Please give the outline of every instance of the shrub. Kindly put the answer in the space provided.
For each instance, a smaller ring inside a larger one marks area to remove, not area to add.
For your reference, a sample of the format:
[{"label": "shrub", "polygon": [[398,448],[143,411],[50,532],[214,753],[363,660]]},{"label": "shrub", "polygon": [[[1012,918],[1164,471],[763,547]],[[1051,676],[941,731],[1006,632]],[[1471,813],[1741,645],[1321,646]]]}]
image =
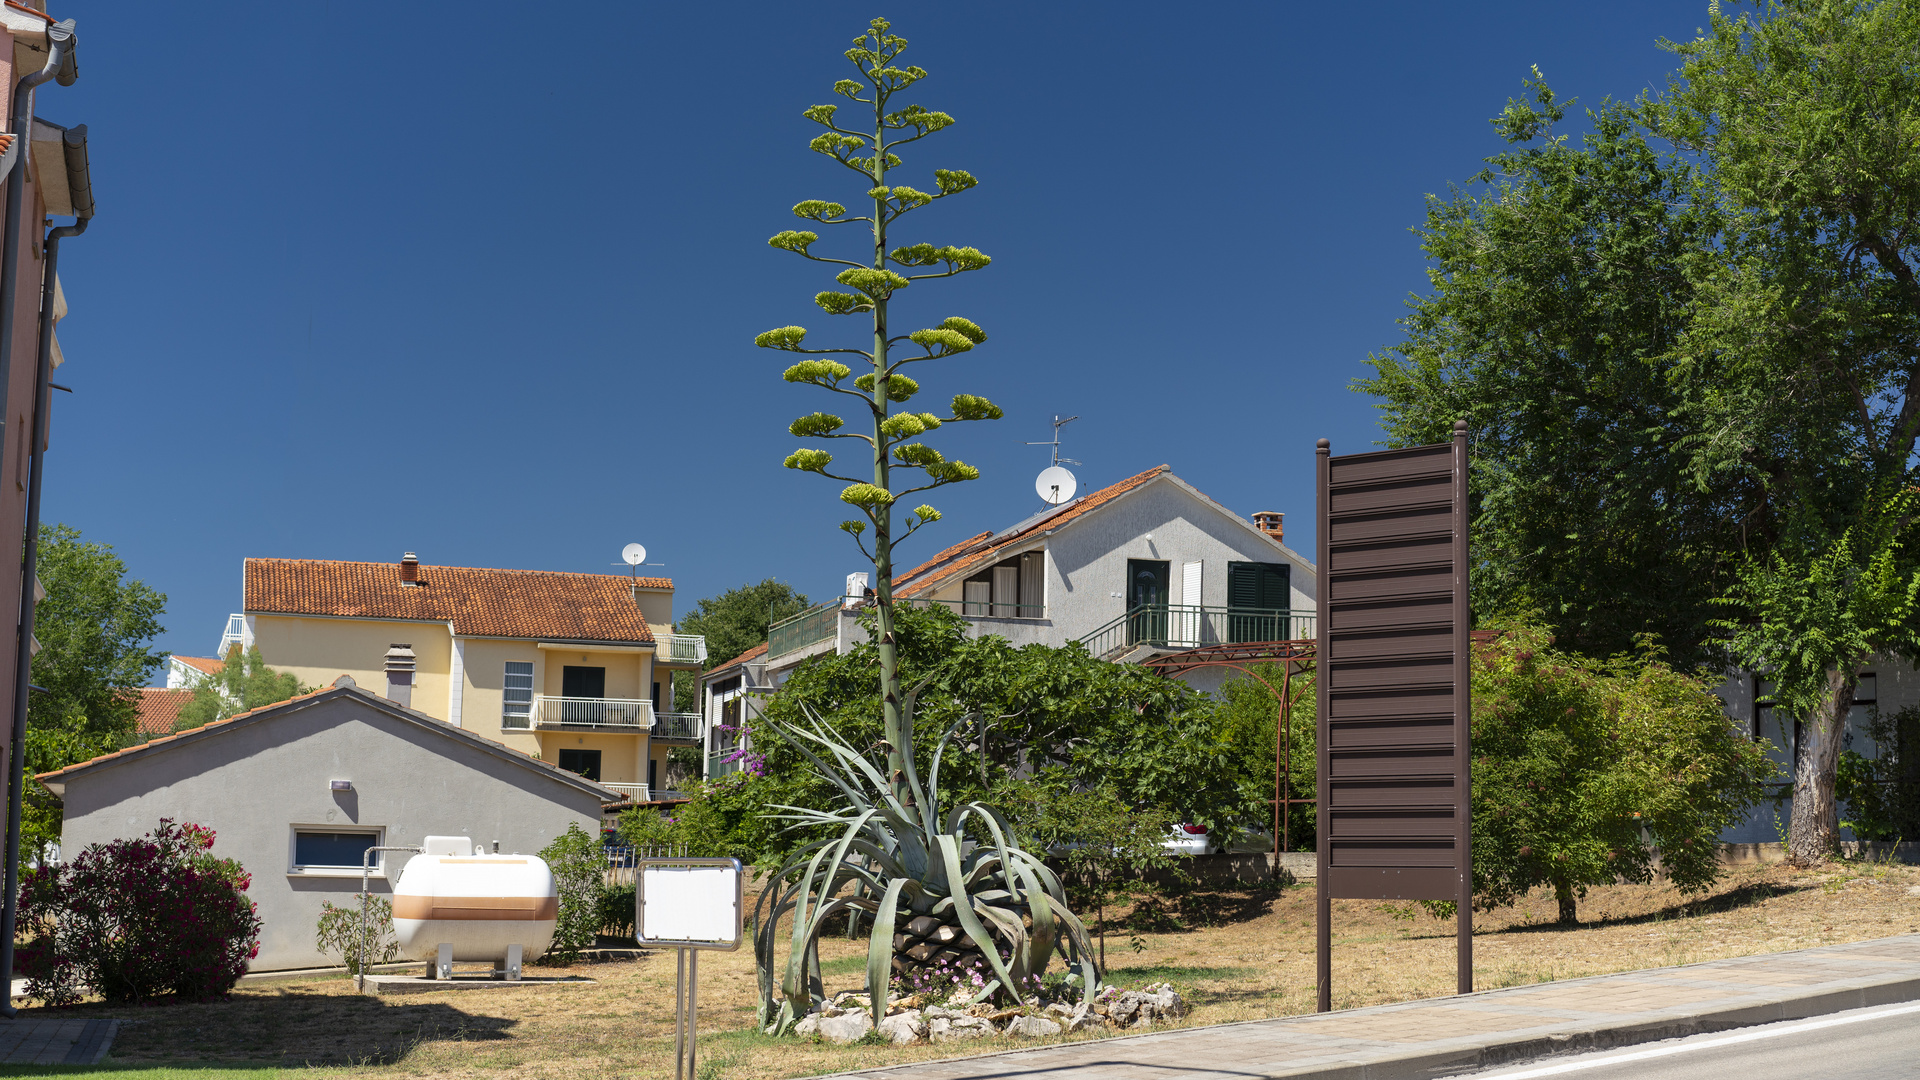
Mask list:
[{"label": "shrub", "polygon": [[[361,906],[339,907],[325,901],[317,925],[316,946],[322,953],[342,956],[350,974],[361,974],[361,951],[363,927]],[[368,945],[368,966],[389,963],[399,959],[400,947],[393,930],[391,901],[387,897],[362,893],[357,898],[365,908],[364,930]]]},{"label": "shrub", "polygon": [[541,962],[563,966],[576,962],[582,950],[594,943],[601,925],[601,898],[605,889],[605,859],[599,839],[575,824],[538,854],[548,863],[555,879],[559,903],[558,921],[552,943]]},{"label": "shrub", "polygon": [[150,835],[89,846],[69,863],[32,870],[22,881],[18,915],[23,939],[18,965],[28,979],[27,994],[49,1005],[72,1004],[89,990],[112,1002],[144,1002],[166,997],[195,1002],[225,996],[257,953],[260,923],[255,904],[243,895],[251,879],[237,861],[212,856],[213,830],[165,819]]},{"label": "shrub", "polygon": [[607,886],[600,896],[598,921],[601,933],[614,937],[631,938],[635,933],[637,894],[636,885]]}]

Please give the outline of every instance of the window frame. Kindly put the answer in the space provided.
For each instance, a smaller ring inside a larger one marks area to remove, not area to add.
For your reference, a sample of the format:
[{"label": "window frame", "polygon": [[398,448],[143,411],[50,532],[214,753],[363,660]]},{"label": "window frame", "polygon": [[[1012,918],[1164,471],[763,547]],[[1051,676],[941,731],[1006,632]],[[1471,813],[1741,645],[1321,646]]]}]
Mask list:
[{"label": "window frame", "polygon": [[[520,661],[506,660],[503,668],[501,729],[514,731],[531,730],[536,673],[534,661]],[[508,680],[523,677],[527,680],[525,687],[516,687]],[[512,694],[523,690],[527,696],[524,702],[514,700]],[[515,665],[522,665],[526,668],[525,672],[514,672]],[[524,706],[525,712],[512,712],[515,705]]]},{"label": "window frame", "polygon": [[[308,865],[298,862],[298,839],[302,833],[317,833],[367,835],[373,840],[372,846],[385,846],[387,827],[327,822],[294,822],[288,824],[287,873],[288,877],[333,878],[359,878],[363,872],[360,866]],[[386,862],[388,852],[377,852],[370,874],[370,878],[387,879]]]}]

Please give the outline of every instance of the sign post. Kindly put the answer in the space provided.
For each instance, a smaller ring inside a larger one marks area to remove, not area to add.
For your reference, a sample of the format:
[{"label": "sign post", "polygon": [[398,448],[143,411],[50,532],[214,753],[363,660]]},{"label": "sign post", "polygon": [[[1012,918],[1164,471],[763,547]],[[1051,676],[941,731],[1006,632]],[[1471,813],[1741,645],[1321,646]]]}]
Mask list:
[{"label": "sign post", "polygon": [[636,893],[636,937],[640,945],[675,948],[677,960],[675,1052],[676,1058],[675,1080],[692,1080],[696,1075],[697,958],[700,950],[738,950],[742,939],[743,881],[741,862],[735,859],[681,859],[645,859],[639,863]]},{"label": "sign post", "polygon": [[1318,442],[1317,845],[1317,1001],[1319,1011],[1331,1011],[1331,900],[1336,898],[1450,901],[1457,905],[1457,990],[1472,991],[1470,808],[1470,720],[1466,423],[1460,421],[1449,443],[1332,457],[1327,439]]}]

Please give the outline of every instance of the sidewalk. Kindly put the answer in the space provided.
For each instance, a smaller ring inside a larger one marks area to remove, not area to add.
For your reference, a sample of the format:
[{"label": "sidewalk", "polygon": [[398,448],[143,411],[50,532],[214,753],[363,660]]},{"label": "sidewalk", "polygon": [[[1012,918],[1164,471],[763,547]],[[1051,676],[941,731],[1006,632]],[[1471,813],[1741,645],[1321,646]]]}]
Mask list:
[{"label": "sidewalk", "polygon": [[0,1065],[97,1065],[106,1055],[120,1022],[112,1019],[43,1019],[23,1017],[11,1020],[0,1019]]},{"label": "sidewalk", "polygon": [[975,1080],[1044,1077],[1048,1080],[1313,1078],[1359,1080],[1444,1076],[1556,1052],[1600,1049],[1920,998],[1920,936],[1911,934],[1856,943],[1513,988],[1342,1012],[1101,1039],[938,1062],[910,1064],[839,1075],[852,1077]]}]

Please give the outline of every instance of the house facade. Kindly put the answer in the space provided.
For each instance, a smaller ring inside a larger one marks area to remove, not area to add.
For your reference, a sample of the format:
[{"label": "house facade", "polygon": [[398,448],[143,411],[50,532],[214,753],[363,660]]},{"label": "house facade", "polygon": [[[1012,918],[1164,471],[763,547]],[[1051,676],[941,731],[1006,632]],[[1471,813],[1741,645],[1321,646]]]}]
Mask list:
[{"label": "house facade", "polygon": [[[1040,512],[999,532],[983,532],[952,545],[893,581],[899,603],[943,606],[961,615],[973,635],[995,634],[1017,645],[1083,643],[1094,655],[1117,662],[1138,662],[1160,654],[1209,645],[1289,640],[1314,636],[1315,565],[1283,543],[1283,515],[1261,511],[1251,522],[1220,505],[1162,465]],[[866,638],[858,618],[866,603],[866,574],[849,575],[846,594],[772,626],[764,652],[752,652],[703,676],[709,776],[726,770],[740,718],[751,718],[756,698],[775,690],[802,660],[829,652],[846,653]],[[1214,689],[1225,677],[1221,669],[1200,669],[1187,678],[1201,689]]]},{"label": "house facade", "polygon": [[[372,846],[420,846],[427,835],[462,835],[501,853],[536,853],[575,823],[591,833],[599,827],[602,807],[615,793],[576,774],[341,680],[342,684],[41,775],[38,779],[64,803],[62,850],[76,853],[88,845],[149,834],[164,819],[207,826],[216,832],[213,854],[236,859],[252,876],[248,894],[257,904],[264,927],[251,970],[280,970],[340,963],[316,949],[316,924],[325,903],[351,908],[362,883],[362,861]],[[375,852],[370,884],[374,893],[388,893],[407,854]]]},{"label": "house facade", "polygon": [[636,803],[673,797],[660,786],[671,748],[700,746],[700,716],[671,713],[670,670],[698,671],[705,657],[704,638],[672,633],[672,581],[663,578],[432,566],[409,554],[394,563],[248,558],[238,644],[259,650],[266,664],[309,685],[329,685],[340,675],[439,720],[601,783]]}]

